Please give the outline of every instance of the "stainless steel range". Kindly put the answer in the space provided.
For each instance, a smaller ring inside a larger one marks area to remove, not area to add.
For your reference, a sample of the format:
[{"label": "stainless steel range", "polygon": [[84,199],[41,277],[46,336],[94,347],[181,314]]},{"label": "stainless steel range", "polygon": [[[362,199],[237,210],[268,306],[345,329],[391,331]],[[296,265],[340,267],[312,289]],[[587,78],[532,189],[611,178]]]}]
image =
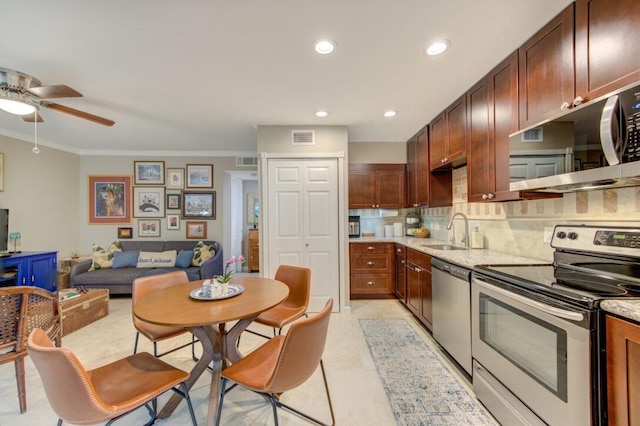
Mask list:
[{"label": "stainless steel range", "polygon": [[600,300],[640,296],[640,228],[625,228],[578,226],[556,226],[551,244],[555,248],[553,265],[488,265],[475,267],[472,276],[472,329],[473,387],[477,396],[503,425],[606,425],[606,393],[603,315],[599,308]]}]

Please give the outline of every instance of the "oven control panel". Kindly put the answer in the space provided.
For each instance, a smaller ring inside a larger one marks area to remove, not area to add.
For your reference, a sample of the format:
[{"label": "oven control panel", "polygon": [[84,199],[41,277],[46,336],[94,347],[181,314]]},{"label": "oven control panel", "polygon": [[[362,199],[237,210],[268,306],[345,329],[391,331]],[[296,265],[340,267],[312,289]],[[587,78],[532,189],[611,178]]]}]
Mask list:
[{"label": "oven control panel", "polygon": [[551,243],[551,246],[557,249],[563,249],[596,252],[601,253],[612,253],[625,255],[629,256],[640,257],[640,229],[636,228],[603,227],[589,226],[575,226],[559,225],[555,227]]}]

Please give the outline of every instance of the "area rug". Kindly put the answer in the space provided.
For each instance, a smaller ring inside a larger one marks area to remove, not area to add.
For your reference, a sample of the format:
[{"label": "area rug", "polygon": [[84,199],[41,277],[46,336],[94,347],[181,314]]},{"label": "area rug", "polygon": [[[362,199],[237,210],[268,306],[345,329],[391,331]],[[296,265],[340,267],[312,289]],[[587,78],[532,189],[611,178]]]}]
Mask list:
[{"label": "area rug", "polygon": [[415,426],[420,425],[496,425],[483,411],[478,403],[446,367],[430,347],[411,327],[405,319],[360,319],[360,324],[372,357],[398,424]]}]

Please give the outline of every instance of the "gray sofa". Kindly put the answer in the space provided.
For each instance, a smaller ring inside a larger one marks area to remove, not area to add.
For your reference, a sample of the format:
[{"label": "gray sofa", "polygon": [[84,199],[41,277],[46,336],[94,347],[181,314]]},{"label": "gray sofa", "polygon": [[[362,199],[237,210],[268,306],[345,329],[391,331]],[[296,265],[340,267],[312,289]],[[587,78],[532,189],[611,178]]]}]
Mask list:
[{"label": "gray sofa", "polygon": [[[186,268],[173,267],[153,268],[108,268],[89,271],[92,261],[88,260],[74,264],[69,272],[69,282],[71,287],[98,288],[107,288],[111,294],[131,294],[132,284],[135,278],[179,270],[186,271],[190,281],[200,280],[223,274],[224,267],[222,247],[216,241],[203,241],[206,245],[217,244],[216,254],[199,266],[190,266]],[[120,241],[123,252],[130,251],[160,252],[170,250],[193,250],[198,241]]]}]

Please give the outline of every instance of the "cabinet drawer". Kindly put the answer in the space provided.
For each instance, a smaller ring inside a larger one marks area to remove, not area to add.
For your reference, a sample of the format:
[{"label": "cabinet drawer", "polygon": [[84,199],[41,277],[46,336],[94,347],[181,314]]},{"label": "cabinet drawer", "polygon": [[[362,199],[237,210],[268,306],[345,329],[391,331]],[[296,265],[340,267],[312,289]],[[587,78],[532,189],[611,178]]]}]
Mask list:
[{"label": "cabinet drawer", "polygon": [[391,275],[387,274],[351,274],[350,287],[352,294],[383,293],[390,293],[393,291]]},{"label": "cabinet drawer", "polygon": [[407,251],[407,261],[414,264],[419,266],[431,272],[431,256],[421,252],[415,250],[409,249]]},{"label": "cabinet drawer", "polygon": [[394,257],[386,254],[382,254],[380,255],[361,255],[359,256],[355,255],[351,256],[350,262],[351,266],[351,272],[368,272],[370,271],[375,272],[392,273],[395,264]]},{"label": "cabinet drawer", "polygon": [[363,255],[366,254],[395,254],[395,248],[393,243],[350,243],[350,253],[353,254]]}]

